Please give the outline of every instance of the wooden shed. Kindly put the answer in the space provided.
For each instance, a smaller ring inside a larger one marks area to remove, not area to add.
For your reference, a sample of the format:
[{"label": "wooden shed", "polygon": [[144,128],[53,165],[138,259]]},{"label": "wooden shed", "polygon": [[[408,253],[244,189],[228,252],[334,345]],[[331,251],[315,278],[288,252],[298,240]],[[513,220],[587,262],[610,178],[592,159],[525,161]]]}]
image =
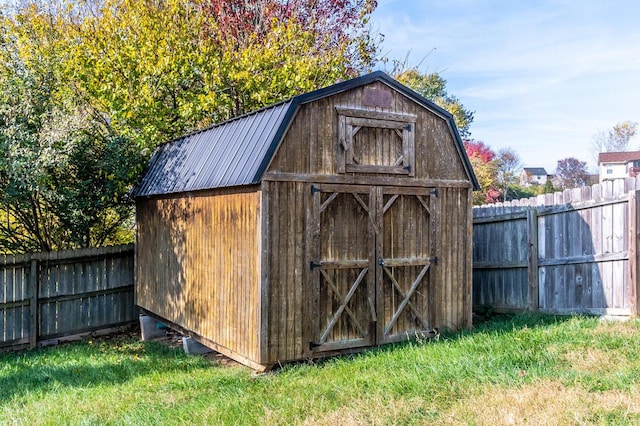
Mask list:
[{"label": "wooden shed", "polygon": [[405,340],[437,328],[454,329],[471,326],[472,293],[471,195],[477,183],[451,114],[379,71],[282,102],[164,144],[157,149],[143,178],[134,191],[137,206],[136,303],[149,314],[215,350],[256,369],[265,369],[280,362],[312,358]]}]

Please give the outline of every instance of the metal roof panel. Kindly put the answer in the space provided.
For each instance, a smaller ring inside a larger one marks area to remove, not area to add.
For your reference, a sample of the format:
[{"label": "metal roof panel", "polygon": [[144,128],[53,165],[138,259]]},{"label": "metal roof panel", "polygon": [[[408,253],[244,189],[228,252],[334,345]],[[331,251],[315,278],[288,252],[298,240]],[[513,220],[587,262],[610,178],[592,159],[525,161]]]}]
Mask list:
[{"label": "metal roof panel", "polygon": [[135,197],[158,195],[222,187],[246,185],[254,183],[260,166],[265,160],[263,156],[270,152],[270,146],[279,142],[272,139],[279,127],[287,125],[283,121],[292,105],[290,101],[271,106],[195,133],[184,136],[158,147],[151,158],[148,169],[141,181],[132,192]]}]

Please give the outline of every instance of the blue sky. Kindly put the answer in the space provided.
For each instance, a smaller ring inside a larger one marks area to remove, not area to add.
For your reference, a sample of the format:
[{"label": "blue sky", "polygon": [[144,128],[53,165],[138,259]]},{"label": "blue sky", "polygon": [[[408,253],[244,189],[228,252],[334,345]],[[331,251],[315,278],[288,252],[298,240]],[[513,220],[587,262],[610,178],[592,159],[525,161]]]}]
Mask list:
[{"label": "blue sky", "polygon": [[[545,167],[549,173],[554,172],[558,159],[575,157],[594,166],[592,151],[593,138],[599,131],[608,131],[617,123],[628,120],[640,121],[640,0],[573,1],[533,0],[378,0],[378,7],[371,19],[372,26],[385,36],[381,51],[390,58],[403,60],[408,54],[408,63],[423,72],[437,72],[447,80],[447,91],[458,98],[466,108],[476,112],[470,129],[472,138],[483,141],[495,150],[510,146],[518,152],[525,167]],[[631,148],[640,150],[640,136],[631,140]]]}]

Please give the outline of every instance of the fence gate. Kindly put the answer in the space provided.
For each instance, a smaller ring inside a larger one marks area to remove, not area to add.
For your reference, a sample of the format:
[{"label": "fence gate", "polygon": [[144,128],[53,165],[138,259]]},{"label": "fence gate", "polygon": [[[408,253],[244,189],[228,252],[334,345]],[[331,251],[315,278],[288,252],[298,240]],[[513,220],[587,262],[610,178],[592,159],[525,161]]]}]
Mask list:
[{"label": "fence gate", "polygon": [[430,270],[436,258],[433,245],[435,229],[436,196],[434,191],[426,189],[333,185],[312,185],[311,190],[313,199],[310,225],[312,258],[310,265],[315,297],[312,304],[312,313],[315,323],[310,347],[315,351],[347,349],[402,340],[429,329],[429,286]]}]

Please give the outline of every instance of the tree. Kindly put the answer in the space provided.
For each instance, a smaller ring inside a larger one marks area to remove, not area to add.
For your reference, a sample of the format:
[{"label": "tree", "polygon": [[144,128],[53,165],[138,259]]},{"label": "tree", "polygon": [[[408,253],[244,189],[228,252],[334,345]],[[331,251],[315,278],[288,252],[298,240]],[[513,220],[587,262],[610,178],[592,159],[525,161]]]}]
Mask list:
[{"label": "tree", "polygon": [[[0,147],[4,160],[0,165],[0,251],[13,253],[93,246],[132,241],[132,234],[121,235],[122,228],[131,227],[132,206],[127,191],[135,181],[142,165],[142,153],[98,120],[72,103],[63,103],[56,100],[57,80],[49,73],[37,73],[31,65],[16,63],[19,73],[7,73],[6,66],[0,68]],[[39,63],[45,69],[47,64]]]},{"label": "tree", "polygon": [[543,185],[543,189],[542,193],[546,194],[553,193],[556,191],[556,188],[554,187],[552,179],[547,179],[544,186]]},{"label": "tree", "polygon": [[493,203],[499,201],[501,195],[498,184],[498,163],[495,152],[483,142],[472,140],[464,140],[464,147],[480,186],[480,191],[476,191],[473,196],[473,203],[477,205],[488,203]]},{"label": "tree", "polygon": [[629,142],[637,134],[638,128],[638,122],[625,121],[615,125],[612,129],[607,132],[603,131],[598,132],[593,138],[592,150],[596,164],[598,163],[598,155],[602,152],[623,152],[629,150]]},{"label": "tree", "polygon": [[[60,76],[60,92],[80,99],[108,119],[112,127],[132,139],[151,147],[184,133],[359,74],[374,62],[377,40],[366,23],[376,4],[374,0],[298,0],[294,1],[262,0],[256,2],[244,0],[173,0],[140,2],[136,0],[61,0],[41,3],[37,0],[23,0],[16,12],[6,17],[2,22],[20,42],[20,55],[29,59],[50,55],[54,49],[60,62],[53,71]],[[33,42],[46,39],[46,43]]]},{"label": "tree", "polygon": [[[502,148],[497,155],[497,183],[502,191],[502,200],[507,201],[509,197],[510,187],[511,187],[517,184],[517,171],[521,166],[521,161],[517,152],[512,148]],[[513,193],[514,197],[517,196],[517,193]]]},{"label": "tree", "polygon": [[477,157],[483,163],[488,163],[496,159],[496,155],[494,151],[487,145],[481,141],[476,141],[472,139],[468,139],[463,142],[467,154],[470,158]]},{"label": "tree", "polygon": [[447,93],[446,88],[446,80],[436,73],[421,74],[417,68],[406,69],[404,65],[400,64],[396,64],[396,68],[392,73],[393,77],[426,98],[432,101],[452,114],[459,132],[462,137],[467,137],[470,135],[469,128],[473,120],[474,113],[464,108],[461,102],[455,97]]},{"label": "tree", "polygon": [[351,72],[356,73],[360,70],[358,64],[371,64],[377,51],[374,37],[367,27],[369,16],[377,5],[377,0],[256,0],[252,1],[242,0],[209,0],[201,5],[206,14],[210,16],[215,23],[210,35],[222,43],[231,43],[232,50],[240,50],[249,46],[252,42],[265,43],[276,22],[295,22],[299,27],[308,31],[313,37],[317,51],[326,50],[327,45],[343,46],[343,56],[352,68]]},{"label": "tree", "polygon": [[566,189],[578,187],[586,185],[589,183],[589,174],[587,170],[586,163],[573,157],[562,159],[557,161],[556,176],[562,188]]},{"label": "tree", "polygon": [[132,204],[127,194],[154,146],[184,133],[361,73],[373,63],[378,43],[366,22],[376,3],[372,0],[259,0],[165,0],[161,1],[111,0],[17,0],[14,8],[0,10],[0,150],[6,160],[0,167],[0,250],[7,252],[61,249],[131,240]]}]

